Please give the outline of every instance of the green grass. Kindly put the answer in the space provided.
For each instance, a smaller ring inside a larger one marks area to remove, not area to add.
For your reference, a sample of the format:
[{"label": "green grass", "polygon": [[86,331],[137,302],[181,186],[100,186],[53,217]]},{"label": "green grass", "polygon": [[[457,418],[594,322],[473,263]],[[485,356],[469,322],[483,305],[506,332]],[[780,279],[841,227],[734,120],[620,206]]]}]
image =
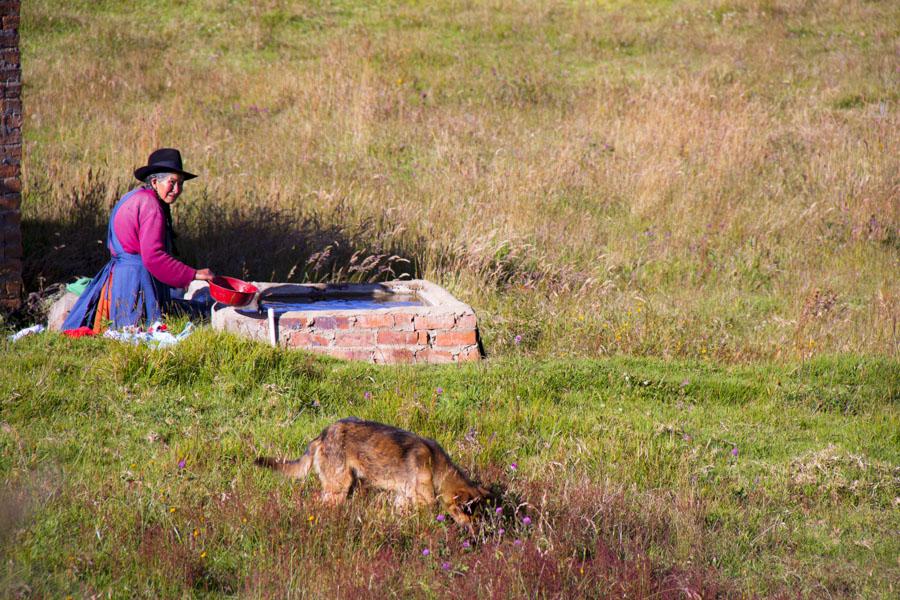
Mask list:
[{"label": "green grass", "polygon": [[[345,511],[366,523],[364,534],[344,520],[348,513],[322,510],[309,494],[318,485],[286,482],[251,466],[257,453],[297,456],[325,424],[350,414],[396,424],[436,439],[475,476],[505,486],[507,497],[530,503],[538,528],[517,531],[527,544],[552,543],[558,552],[578,552],[579,544],[560,533],[576,512],[589,506],[600,536],[623,556],[647,556],[656,569],[701,567],[739,592],[765,595],[787,591],[888,597],[897,580],[897,495],[900,482],[900,414],[897,403],[900,369],[893,360],[844,356],[794,364],[726,367],[703,362],[671,362],[638,358],[538,361],[518,355],[467,367],[378,367],[317,360],[302,353],[279,350],[201,329],[178,347],[157,351],[100,340],[71,341],[53,334],[27,339],[4,349],[0,382],[0,475],[5,481],[5,498],[20,498],[23,512],[5,524],[4,589],[29,589],[40,597],[108,592],[114,595],[276,594],[312,595],[341,592],[339,579],[299,580],[289,574],[302,566],[369,564],[376,552],[389,552],[400,565],[414,560],[422,547],[438,548],[461,569],[458,582],[473,583],[481,555],[455,554],[456,533],[433,520],[437,510],[394,516],[372,495],[355,498]],[[452,595],[445,573],[436,567],[382,583],[395,593],[427,597]],[[620,499],[619,530],[596,515],[616,504],[596,495]],[[197,570],[193,575],[165,561],[174,555]],[[477,584],[482,592],[501,575],[481,573]],[[497,531],[488,526],[476,548],[489,547]],[[318,529],[292,530],[314,514]],[[552,593],[552,584],[539,582],[528,593]],[[578,485],[594,486],[588,498],[579,500]],[[504,564],[504,577],[525,565]],[[527,591],[515,585],[507,591],[514,597]]]},{"label": "green grass", "polygon": [[[900,155],[896,54],[900,5],[895,2],[770,0],[405,2],[181,0],[153,1],[30,0],[23,5],[21,34],[25,108],[22,222],[28,292],[99,269],[108,211],[154,146],[179,146],[189,170],[200,173],[174,208],[179,247],[190,264],[253,280],[292,281],[425,277],[475,307],[488,362],[462,367],[374,367],[316,360],[201,330],[176,349],[154,352],[98,340],[70,341],[49,335],[0,348],[0,531],[3,559],[0,595],[91,596],[385,597],[670,597],[688,589],[706,596],[893,597],[898,584],[898,375],[897,183]],[[296,455],[326,423],[350,414],[382,420],[436,438],[475,476],[504,486],[503,515],[490,517],[470,548],[431,511],[395,516],[378,494],[364,494],[342,509],[324,510],[313,501],[314,485],[285,482],[250,466],[257,453]],[[42,317],[36,302],[0,329]],[[378,258],[368,273],[349,270],[356,254]]]}]

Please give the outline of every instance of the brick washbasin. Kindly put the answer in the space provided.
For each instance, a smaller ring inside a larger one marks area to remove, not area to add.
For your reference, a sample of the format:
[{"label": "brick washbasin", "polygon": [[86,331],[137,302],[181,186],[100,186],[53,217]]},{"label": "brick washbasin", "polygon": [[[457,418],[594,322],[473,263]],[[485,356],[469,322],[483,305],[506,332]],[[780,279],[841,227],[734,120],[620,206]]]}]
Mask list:
[{"label": "brick washbasin", "polygon": [[[481,359],[475,311],[471,307],[459,301],[443,288],[424,279],[367,284],[295,284],[253,282],[260,290],[258,305],[236,308],[215,304],[212,309],[211,322],[214,328],[288,348],[298,348],[339,358],[379,363],[451,363]],[[185,297],[199,299],[208,296],[208,286],[202,282],[194,282]]]}]

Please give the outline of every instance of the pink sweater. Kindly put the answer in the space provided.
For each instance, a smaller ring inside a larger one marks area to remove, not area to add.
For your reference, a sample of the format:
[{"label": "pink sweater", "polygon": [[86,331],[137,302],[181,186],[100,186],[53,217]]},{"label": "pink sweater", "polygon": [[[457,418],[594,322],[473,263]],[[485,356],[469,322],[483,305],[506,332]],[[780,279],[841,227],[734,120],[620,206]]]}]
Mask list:
[{"label": "pink sweater", "polygon": [[113,222],[114,233],[126,252],[140,255],[144,265],[153,277],[170,287],[179,288],[187,287],[195,276],[195,269],[177,260],[165,251],[165,218],[161,204],[152,190],[139,190],[130,197],[119,209]]}]

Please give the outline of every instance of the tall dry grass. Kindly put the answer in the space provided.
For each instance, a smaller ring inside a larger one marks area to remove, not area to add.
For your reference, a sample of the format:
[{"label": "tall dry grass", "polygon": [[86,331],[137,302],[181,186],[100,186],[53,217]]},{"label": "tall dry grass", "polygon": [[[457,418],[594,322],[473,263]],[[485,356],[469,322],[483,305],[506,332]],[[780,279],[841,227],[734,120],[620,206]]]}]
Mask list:
[{"label": "tall dry grass", "polygon": [[[160,144],[181,147],[188,168],[201,174],[178,203],[176,218],[186,257],[214,269],[258,279],[296,279],[348,276],[350,256],[376,256],[395,273],[426,277],[445,285],[478,310],[488,351],[502,353],[517,333],[534,352],[550,354],[640,353],[739,360],[838,352],[897,354],[900,165],[896,61],[900,12],[894,2],[753,0],[678,3],[454,2],[397,7],[383,4],[302,6],[275,0],[242,4],[214,0],[131,7],[42,1],[24,7],[23,34],[26,91],[25,235],[33,234],[25,273],[31,285],[91,271],[103,260],[104,210],[131,184],[130,171]],[[37,234],[69,238],[49,246],[36,243]],[[330,264],[311,268],[330,246]]]}]

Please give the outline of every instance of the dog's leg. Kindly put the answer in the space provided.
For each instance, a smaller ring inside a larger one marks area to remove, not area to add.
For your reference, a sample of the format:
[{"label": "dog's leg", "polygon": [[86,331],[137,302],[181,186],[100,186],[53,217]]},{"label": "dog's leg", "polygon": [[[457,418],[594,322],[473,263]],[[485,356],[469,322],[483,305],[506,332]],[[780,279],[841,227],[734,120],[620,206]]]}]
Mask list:
[{"label": "dog's leg", "polygon": [[340,504],[348,497],[353,483],[353,477],[349,469],[342,472],[336,473],[332,473],[328,479],[322,478],[323,489],[322,498],[323,501],[330,504]]},{"label": "dog's leg", "polygon": [[420,469],[417,474],[414,484],[414,502],[418,505],[432,506],[436,500],[434,492],[434,487],[432,473],[430,468],[426,469]]},{"label": "dog's leg", "polygon": [[340,504],[348,497],[354,482],[354,478],[350,469],[343,465],[337,465],[326,463],[319,465],[319,475],[323,490],[322,499],[326,502],[332,504]]},{"label": "dog's leg", "polygon": [[322,503],[334,506],[343,503],[347,496],[346,492],[340,491],[333,491],[323,490],[319,498]]},{"label": "dog's leg", "polygon": [[405,512],[409,506],[410,502],[410,498],[408,494],[404,491],[399,491],[395,493],[393,503],[394,510],[398,512]]},{"label": "dog's leg", "polygon": [[411,469],[409,470],[411,474],[411,480],[408,484],[412,502],[419,506],[432,506],[435,502],[432,456],[428,449],[423,447],[419,451],[414,453],[409,457]]}]

